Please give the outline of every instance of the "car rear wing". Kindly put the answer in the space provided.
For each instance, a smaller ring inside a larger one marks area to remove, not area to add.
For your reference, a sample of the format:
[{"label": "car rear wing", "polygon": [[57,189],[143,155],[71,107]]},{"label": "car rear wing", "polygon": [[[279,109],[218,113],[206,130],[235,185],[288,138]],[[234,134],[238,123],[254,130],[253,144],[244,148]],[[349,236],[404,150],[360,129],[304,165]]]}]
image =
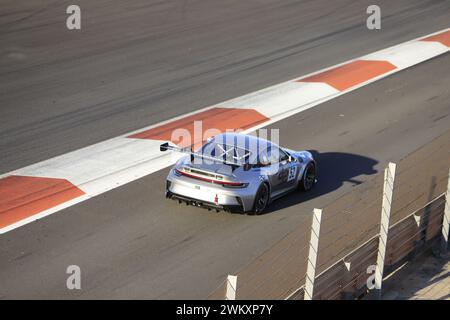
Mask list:
[{"label": "car rear wing", "polygon": [[243,166],[245,171],[250,169],[249,165],[244,163],[245,164],[241,164],[234,162],[228,161],[224,159],[216,157],[208,156],[201,153],[195,152],[190,148],[181,148],[176,146],[172,146],[167,142],[160,145],[160,151],[163,152],[168,151],[168,150],[182,153],[189,154],[191,157],[191,163],[194,159],[194,157],[198,157],[202,159],[218,162],[232,166],[233,168],[234,169],[238,167]]}]

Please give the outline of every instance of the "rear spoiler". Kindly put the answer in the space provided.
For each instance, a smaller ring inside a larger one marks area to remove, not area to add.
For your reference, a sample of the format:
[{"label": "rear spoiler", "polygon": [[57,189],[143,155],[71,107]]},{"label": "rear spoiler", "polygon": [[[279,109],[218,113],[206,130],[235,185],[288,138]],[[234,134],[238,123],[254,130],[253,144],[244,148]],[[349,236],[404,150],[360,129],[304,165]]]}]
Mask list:
[{"label": "rear spoiler", "polygon": [[171,150],[181,152],[185,152],[183,148],[176,147],[174,146],[170,146],[168,142],[161,144],[160,147],[160,151],[163,152],[168,151],[166,150]]},{"label": "rear spoiler", "polygon": [[232,166],[233,168],[234,169],[238,167],[243,166],[246,171],[250,169],[252,165],[248,164],[245,164],[241,165],[237,163],[228,161],[223,159],[209,156],[199,153],[195,152],[190,148],[182,148],[174,146],[169,145],[169,143],[167,142],[160,145],[160,152],[164,152],[168,150],[174,151],[182,153],[190,154],[191,158],[191,162],[193,161],[195,156],[208,160],[213,161],[219,162]]}]

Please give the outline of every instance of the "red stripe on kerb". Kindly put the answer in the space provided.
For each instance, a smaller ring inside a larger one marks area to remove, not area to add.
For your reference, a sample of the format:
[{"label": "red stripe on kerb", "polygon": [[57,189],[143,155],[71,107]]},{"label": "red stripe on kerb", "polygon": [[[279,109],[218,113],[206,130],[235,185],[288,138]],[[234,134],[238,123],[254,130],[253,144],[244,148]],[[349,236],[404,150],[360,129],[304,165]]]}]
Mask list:
[{"label": "red stripe on kerb", "polygon": [[[255,126],[269,120],[268,118],[255,110],[251,109],[223,108],[214,108],[177,120],[168,123],[130,136],[128,138],[148,139],[157,140],[170,141],[182,147],[187,147],[193,144],[195,148],[199,147],[206,139],[216,134],[225,132],[229,130],[235,131],[239,129],[244,130]],[[201,131],[194,133],[194,121],[201,121]],[[183,139],[182,132],[188,132],[191,140]],[[211,129],[216,129],[214,133]]]},{"label": "red stripe on kerb", "polygon": [[302,79],[296,81],[301,82],[323,82],[328,84],[338,90],[342,91],[369,80],[393,70],[397,68],[395,66],[387,61],[379,61],[357,60],[315,75]]},{"label": "red stripe on kerb", "polygon": [[2,228],[51,208],[58,205],[78,197],[84,195],[85,193],[66,180],[62,179],[20,176],[9,176],[0,180],[0,228]]},{"label": "red stripe on kerb", "polygon": [[421,41],[426,41],[439,42],[448,47],[450,47],[450,30],[433,36],[422,39]]}]

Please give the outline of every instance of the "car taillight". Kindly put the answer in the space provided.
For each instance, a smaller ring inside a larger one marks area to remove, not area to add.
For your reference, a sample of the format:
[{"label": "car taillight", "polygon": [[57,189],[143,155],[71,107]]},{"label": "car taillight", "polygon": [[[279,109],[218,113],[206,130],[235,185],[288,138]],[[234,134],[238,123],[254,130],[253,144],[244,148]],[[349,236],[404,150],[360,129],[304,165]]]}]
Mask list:
[{"label": "car taillight", "polygon": [[221,184],[225,187],[234,188],[244,188],[248,186],[248,183],[234,182],[225,182]]}]

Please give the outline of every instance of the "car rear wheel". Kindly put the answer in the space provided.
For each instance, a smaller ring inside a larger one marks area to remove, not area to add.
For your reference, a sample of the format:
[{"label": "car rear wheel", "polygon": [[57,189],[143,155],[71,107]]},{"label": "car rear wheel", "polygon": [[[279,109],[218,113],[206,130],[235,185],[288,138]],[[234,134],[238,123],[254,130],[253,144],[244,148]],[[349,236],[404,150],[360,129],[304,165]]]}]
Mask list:
[{"label": "car rear wheel", "polygon": [[258,215],[262,213],[263,213],[267,206],[269,201],[269,189],[266,183],[263,183],[258,190],[256,195],[255,197],[255,201],[253,209],[250,213],[250,214],[254,214]]},{"label": "car rear wheel", "polygon": [[308,191],[312,189],[316,181],[316,173],[315,166],[313,163],[309,163],[306,168],[304,172],[303,176],[300,182],[300,189],[303,191]]}]

